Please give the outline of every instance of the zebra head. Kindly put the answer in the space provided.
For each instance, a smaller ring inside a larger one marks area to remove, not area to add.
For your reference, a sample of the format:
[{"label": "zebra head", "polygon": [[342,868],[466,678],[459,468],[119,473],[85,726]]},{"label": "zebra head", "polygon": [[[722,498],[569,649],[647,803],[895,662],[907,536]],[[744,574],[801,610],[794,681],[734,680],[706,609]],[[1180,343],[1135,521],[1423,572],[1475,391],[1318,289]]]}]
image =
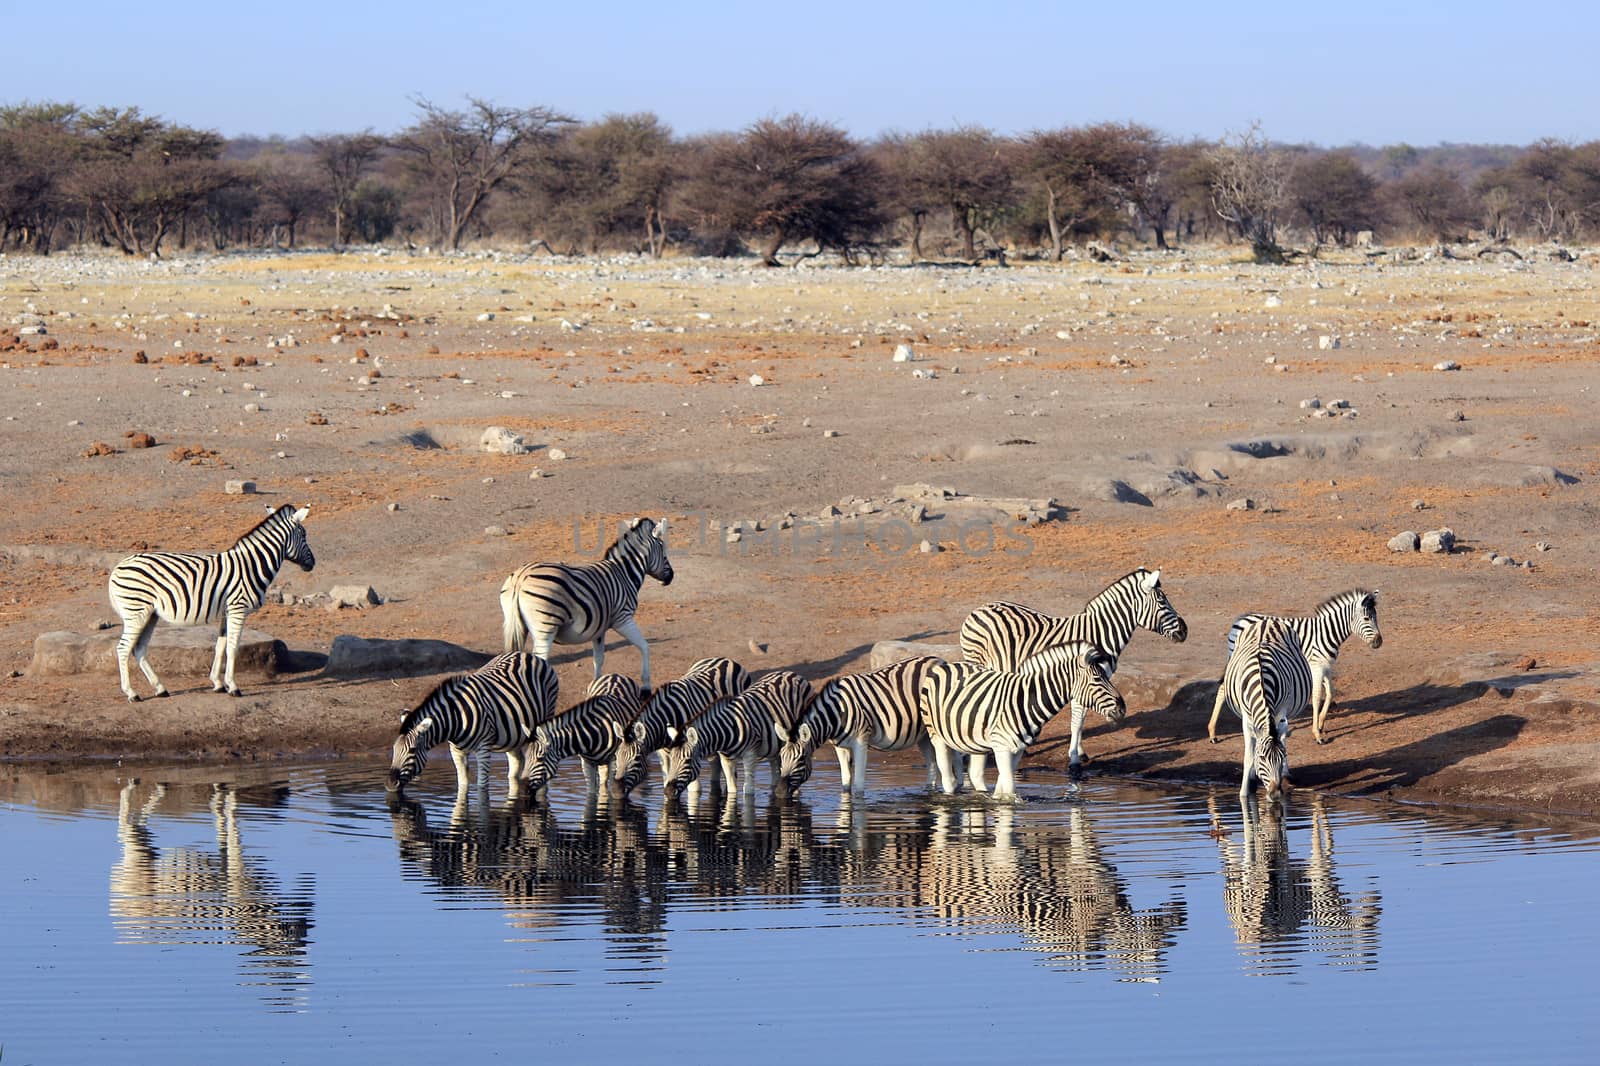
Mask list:
[{"label": "zebra head", "polygon": [[698,732],[692,725],[683,731],[669,725],[667,729],[668,744],[660,750],[664,795],[681,795],[699,776],[698,760],[693,757],[699,739]]},{"label": "zebra head", "polygon": [[619,795],[625,799],[643,780],[647,771],[647,754],[651,749],[648,745],[648,730],[643,721],[635,721],[625,732],[613,755],[612,780]]},{"label": "zebra head", "polygon": [[534,739],[527,747],[525,754],[526,767],[521,779],[536,796],[545,790],[556,774],[562,754],[553,743],[549,729],[544,725],[536,729]]},{"label": "zebra head", "polygon": [[813,756],[817,743],[809,723],[802,723],[792,731],[781,723],[775,723],[774,728],[780,744],[778,773],[774,786],[774,794],[780,799],[788,799],[810,778],[813,768]]},{"label": "zebra head", "polygon": [[1354,628],[1372,649],[1376,650],[1382,646],[1382,636],[1379,626],[1377,614],[1377,590],[1368,591],[1358,590],[1358,599],[1354,606]]},{"label": "zebra head", "polygon": [[1187,637],[1187,625],[1170,603],[1160,583],[1161,571],[1140,568],[1138,585],[1139,591],[1135,605],[1135,620],[1137,625],[1167,638],[1175,643],[1183,643]]},{"label": "zebra head", "polygon": [[425,767],[429,752],[434,745],[434,720],[431,714],[408,711],[403,713],[398,737],[393,743],[391,765],[386,781],[386,791],[398,792],[409,782],[417,778]]},{"label": "zebra head", "polygon": [[1269,736],[1258,739],[1255,745],[1253,769],[1256,778],[1264,791],[1273,794],[1283,791],[1287,785],[1288,761],[1286,747],[1280,733],[1274,727]]},{"label": "zebra head", "polygon": [[1107,722],[1118,723],[1126,716],[1125,700],[1111,681],[1110,660],[1105,654],[1090,646],[1084,646],[1078,657],[1071,693],[1072,701],[1081,707],[1095,709]]},{"label": "zebra head", "polygon": [[303,507],[293,512],[291,519],[291,527],[285,554],[287,560],[296,564],[304,571],[313,571],[315,559],[307,539],[303,523],[308,514],[309,508]]},{"label": "zebra head", "polygon": [[637,517],[630,522],[628,529],[613,547],[613,551],[626,549],[638,558],[645,574],[656,579],[664,586],[670,585],[674,577],[674,572],[667,554],[664,523],[659,524],[652,519],[645,517]]}]

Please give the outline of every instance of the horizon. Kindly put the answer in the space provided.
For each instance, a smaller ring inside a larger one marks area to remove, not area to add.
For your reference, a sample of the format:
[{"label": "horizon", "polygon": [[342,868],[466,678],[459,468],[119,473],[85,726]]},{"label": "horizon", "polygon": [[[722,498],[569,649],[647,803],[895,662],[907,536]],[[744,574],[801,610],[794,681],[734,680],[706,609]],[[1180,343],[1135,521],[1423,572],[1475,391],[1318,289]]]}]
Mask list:
[{"label": "horizon", "polygon": [[[416,96],[453,109],[471,95],[515,107],[543,105],[587,123],[612,113],[654,112],[680,136],[741,129],[762,117],[796,112],[837,124],[861,139],[972,123],[1004,135],[1107,121],[1142,123],[1175,140],[1215,140],[1257,122],[1274,143],[1331,147],[1527,145],[1546,137],[1580,142],[1599,138],[1583,45],[1600,31],[1600,9],[1565,12],[1561,32],[1522,17],[1513,5],[1483,1],[1397,5],[1354,0],[1334,15],[1286,11],[1252,0],[1213,14],[1161,1],[1134,22],[1121,10],[999,1],[985,7],[981,23],[950,0],[866,9],[829,0],[811,4],[802,25],[783,24],[784,11],[751,11],[723,0],[698,4],[658,26],[661,10],[629,1],[610,11],[598,31],[580,10],[540,11],[495,0],[439,9],[408,0],[384,9],[384,25],[366,11],[284,0],[264,27],[259,12],[180,1],[165,6],[166,21],[152,28],[148,12],[93,0],[80,8],[68,65],[50,48],[15,49],[0,104],[47,100],[128,108],[236,138],[285,138],[369,129],[391,135],[414,121]],[[51,40],[62,33],[47,10],[9,13],[13,40]],[[1239,75],[1264,68],[1277,77],[1253,80]]]}]

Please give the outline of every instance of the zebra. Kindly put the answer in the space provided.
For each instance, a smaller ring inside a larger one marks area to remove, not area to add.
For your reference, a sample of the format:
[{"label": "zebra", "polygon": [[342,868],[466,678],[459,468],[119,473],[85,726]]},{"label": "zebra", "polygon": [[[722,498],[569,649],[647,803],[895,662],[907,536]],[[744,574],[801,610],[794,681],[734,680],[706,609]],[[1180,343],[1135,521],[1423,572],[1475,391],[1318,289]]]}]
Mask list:
[{"label": "zebra", "polygon": [[137,553],[123,559],[110,571],[109,600],[124,624],[116,650],[122,691],[131,703],[140,701],[129,680],[130,651],[159,698],[170,695],[148,660],[147,651],[158,620],[184,626],[220,623],[210,680],[214,691],[242,695],[235,682],[235,655],[246,617],[260,607],[264,594],[286,560],[309,572],[316,565],[303,525],[309,509],[284,504],[221,553],[211,554],[155,551]]},{"label": "zebra", "polygon": [[1225,669],[1222,688],[1230,705],[1240,714],[1245,741],[1240,796],[1242,801],[1248,797],[1253,779],[1258,780],[1268,793],[1278,793],[1284,784],[1289,768],[1285,744],[1290,716],[1300,711],[1311,697],[1312,671],[1294,629],[1283,619],[1264,617],[1247,622],[1237,638]]},{"label": "zebra", "polygon": [[951,749],[972,755],[967,775],[974,791],[985,792],[983,777],[987,753],[994,752],[997,769],[996,797],[1013,797],[1015,768],[1026,748],[1037,737],[1044,724],[1071,703],[1076,708],[1094,708],[1110,722],[1119,722],[1125,715],[1125,702],[1111,681],[1106,655],[1088,642],[1076,641],[1053,647],[1033,657],[1024,672],[1007,672],[980,668],[968,663],[940,663],[930,667],[922,683],[920,706],[938,762],[943,793],[954,793],[956,785],[950,762]]},{"label": "zebra", "polygon": [[675,575],[667,554],[664,524],[645,517],[634,518],[597,564],[536,563],[519,568],[503,583],[500,595],[505,652],[524,650],[531,639],[533,653],[543,660],[549,657],[552,643],[569,644],[593,643],[594,677],[601,677],[606,632],[613,629],[639,650],[642,658],[641,688],[650,690],[649,648],[634,619],[640,588],[647,574],[667,587]]},{"label": "zebra", "polygon": [[[714,754],[719,758],[728,795],[739,795],[753,789],[756,760],[764,758],[770,762],[775,789],[781,779],[779,764],[780,737],[795,729],[801,712],[814,696],[810,683],[793,671],[778,670],[764,674],[736,696],[715,703],[681,727],[668,726],[669,745],[662,750],[663,786],[671,791],[698,790],[701,760]],[[742,762],[743,777],[736,770]]]},{"label": "zebra", "polygon": [[597,792],[608,786],[612,759],[628,727],[638,715],[640,706],[640,687],[630,678],[616,674],[605,674],[591,683],[581,702],[538,726],[526,754],[525,782],[536,794],[544,790],[555,776],[560,762],[571,755],[580,755],[589,792]]},{"label": "zebra", "polygon": [[526,747],[533,741],[537,726],[555,715],[559,681],[554,669],[542,659],[519,652],[499,655],[474,672],[452,676],[441,682],[417,707],[403,714],[386,781],[387,791],[398,792],[423,771],[431,748],[448,742],[457,772],[458,792],[466,792],[468,781],[467,754],[475,749],[507,753],[510,791],[519,792]]},{"label": "zebra", "polygon": [[647,770],[646,757],[669,745],[668,727],[680,727],[714,703],[744,691],[750,683],[748,674],[740,664],[728,658],[714,657],[696,661],[681,678],[668,682],[650,694],[638,716],[632,723],[615,752],[612,777],[624,798],[643,780]]},{"label": "zebra", "polygon": [[930,656],[916,656],[872,671],[835,678],[823,685],[803,711],[796,729],[780,729],[779,738],[783,741],[776,790],[781,798],[790,795],[811,776],[814,749],[825,741],[833,743],[840,766],[841,790],[856,794],[864,792],[869,749],[895,752],[915,745],[923,752],[930,787],[936,783],[937,767],[919,707],[919,694],[928,668],[945,660]]},{"label": "zebra", "polygon": [[[1274,616],[1287,624],[1298,638],[1312,672],[1311,702],[1313,735],[1319,745],[1327,742],[1322,730],[1333,701],[1331,677],[1341,646],[1356,631],[1374,651],[1382,646],[1382,639],[1377,616],[1377,591],[1355,588],[1328,597],[1307,616]],[[1243,629],[1251,622],[1267,616],[1261,613],[1249,613],[1235,620],[1227,634],[1230,656]],[[1208,724],[1208,735],[1213,743],[1219,743],[1215,729],[1226,699],[1224,686],[1219,685],[1212,714]]]},{"label": "zebra", "polygon": [[1141,567],[1116,580],[1087,602],[1082,613],[1064,617],[1044,615],[1019,604],[1001,601],[987,604],[971,612],[962,625],[959,637],[963,660],[990,669],[1011,672],[1019,670],[1024,661],[1050,647],[1073,641],[1087,641],[1099,649],[1107,660],[1108,671],[1114,674],[1122,653],[1136,628],[1148,629],[1180,644],[1187,639],[1187,625],[1170,603],[1160,583],[1161,571]]}]

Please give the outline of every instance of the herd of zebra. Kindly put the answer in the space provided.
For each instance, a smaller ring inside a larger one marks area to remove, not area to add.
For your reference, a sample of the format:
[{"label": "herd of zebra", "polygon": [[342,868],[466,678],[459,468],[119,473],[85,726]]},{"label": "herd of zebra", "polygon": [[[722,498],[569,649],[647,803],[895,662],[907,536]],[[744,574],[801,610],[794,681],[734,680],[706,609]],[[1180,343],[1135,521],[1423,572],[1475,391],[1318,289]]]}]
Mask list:
[{"label": "herd of zebra", "polygon": [[[421,773],[433,747],[449,745],[461,790],[469,781],[468,754],[489,751],[507,754],[511,790],[544,790],[563,760],[580,758],[590,787],[630,793],[645,779],[648,758],[655,755],[668,793],[699,792],[702,763],[716,756],[729,792],[752,789],[756,762],[769,761],[774,793],[788,797],[810,777],[816,747],[831,742],[839,760],[842,790],[862,792],[869,751],[921,750],[931,784],[953,794],[963,773],[974,792],[984,792],[987,760],[995,759],[997,797],[1012,796],[1020,757],[1054,715],[1071,708],[1070,767],[1081,766],[1083,718],[1091,708],[1112,724],[1123,719],[1126,704],[1111,679],[1136,628],[1183,643],[1189,630],[1163,590],[1160,571],[1140,568],[1114,581],[1073,616],[1053,617],[1004,601],[973,610],[960,629],[961,662],[919,655],[876,670],[836,678],[817,688],[793,670],[773,670],[754,678],[731,658],[703,658],[679,678],[651,687],[648,645],[633,619],[644,577],[673,581],[663,524],[635,517],[595,564],[531,564],[510,575],[501,588],[505,652],[475,671],[447,678],[402,719],[386,784],[394,792]],[[1229,705],[1241,719],[1245,743],[1240,794],[1247,797],[1254,782],[1275,793],[1286,781],[1291,720],[1309,707],[1318,743],[1332,698],[1331,674],[1341,646],[1355,632],[1373,648],[1381,646],[1376,591],[1353,589],[1330,597],[1305,616],[1243,615],[1228,633],[1229,654],[1207,731],[1215,743],[1220,711]],[[155,622],[220,625],[211,675],[214,690],[239,694],[233,675],[238,634],[286,559],[309,571],[315,562],[303,528],[307,510],[284,505],[221,554],[142,552],[121,561],[110,573],[110,598],[124,625],[117,650],[122,689],[134,701],[128,667],[130,649],[159,697],[168,695],[146,657]],[[553,644],[591,644],[595,679],[574,707],[559,709],[557,676],[547,661]],[[642,653],[641,681],[602,672],[605,636],[619,632]]]}]

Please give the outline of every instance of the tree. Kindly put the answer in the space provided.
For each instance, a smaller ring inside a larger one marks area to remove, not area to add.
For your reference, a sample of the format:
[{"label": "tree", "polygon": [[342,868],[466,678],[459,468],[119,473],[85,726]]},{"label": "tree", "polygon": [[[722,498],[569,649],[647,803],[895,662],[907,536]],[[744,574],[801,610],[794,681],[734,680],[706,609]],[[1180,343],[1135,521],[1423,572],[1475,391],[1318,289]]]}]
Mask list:
[{"label": "tree", "polygon": [[560,141],[531,183],[540,197],[544,226],[596,252],[606,242],[621,239],[633,247],[644,247],[653,256],[660,257],[666,241],[665,205],[675,172],[671,131],[652,113],[608,116],[596,123],[578,127]]},{"label": "tree", "polygon": [[39,254],[50,252],[57,227],[77,206],[67,184],[71,169],[78,164],[81,147],[75,130],[80,111],[73,103],[24,103],[0,109],[0,248],[4,248],[13,237]]},{"label": "tree", "polygon": [[709,138],[700,148],[695,175],[685,189],[685,204],[711,224],[761,235],[763,263],[779,266],[778,253],[786,242],[813,240],[820,250],[835,249],[849,259],[856,249],[869,244],[887,220],[878,202],[882,174],[860,145],[838,127],[794,113],[783,118],[759,120],[736,137]]},{"label": "tree", "polygon": [[[326,181],[326,168],[319,150],[317,164],[300,157],[279,153],[266,156],[257,164],[257,179],[267,224],[286,229],[289,249],[295,248],[298,226],[303,220],[319,213],[338,200],[337,184],[332,191]],[[342,243],[339,234],[348,210],[348,193],[344,211],[335,206],[335,243]]]},{"label": "tree", "polygon": [[1290,200],[1312,230],[1318,244],[1330,239],[1342,245],[1359,230],[1375,228],[1380,211],[1377,198],[1378,184],[1348,150],[1304,154],[1295,163],[1290,173],[1288,186]]},{"label": "tree", "polygon": [[[334,245],[344,245],[348,238],[347,221],[356,189],[386,143],[384,139],[368,130],[357,134],[342,134],[310,138],[315,158],[327,181],[326,200],[334,215]],[[291,247],[294,241],[291,225]]]},{"label": "tree", "polygon": [[911,136],[906,141],[908,156],[900,179],[907,186],[901,195],[947,207],[962,241],[963,255],[970,260],[976,257],[975,232],[985,219],[994,217],[1016,200],[1012,169],[1003,150],[1004,142],[989,130],[971,125],[950,130],[927,131]]},{"label": "tree", "polygon": [[1441,241],[1454,240],[1474,218],[1475,212],[1466,190],[1455,173],[1430,163],[1384,186],[1384,196],[1393,204],[1396,215]]},{"label": "tree", "polygon": [[466,231],[493,192],[512,179],[526,175],[558,139],[560,130],[574,121],[546,107],[516,108],[504,107],[470,96],[466,111],[449,111],[419,97],[415,102],[421,117],[397,138],[396,146],[410,155],[417,176],[430,193],[437,229],[452,249],[459,248]]},{"label": "tree", "polygon": [[1144,139],[1130,134],[1131,128],[1109,122],[1087,127],[1070,127],[1030,133],[1022,142],[1021,171],[1044,195],[1043,209],[1051,239],[1053,259],[1062,259],[1065,234],[1082,226],[1104,229],[1116,226],[1118,210],[1146,191],[1142,187],[1153,165],[1144,155]]},{"label": "tree", "polygon": [[1254,123],[1247,132],[1219,141],[1210,151],[1212,205],[1218,216],[1235,227],[1239,235],[1251,243],[1253,257],[1257,263],[1282,263],[1285,256],[1277,241],[1277,229],[1286,198],[1286,157],[1284,152],[1269,145],[1262,134],[1259,123]]}]

